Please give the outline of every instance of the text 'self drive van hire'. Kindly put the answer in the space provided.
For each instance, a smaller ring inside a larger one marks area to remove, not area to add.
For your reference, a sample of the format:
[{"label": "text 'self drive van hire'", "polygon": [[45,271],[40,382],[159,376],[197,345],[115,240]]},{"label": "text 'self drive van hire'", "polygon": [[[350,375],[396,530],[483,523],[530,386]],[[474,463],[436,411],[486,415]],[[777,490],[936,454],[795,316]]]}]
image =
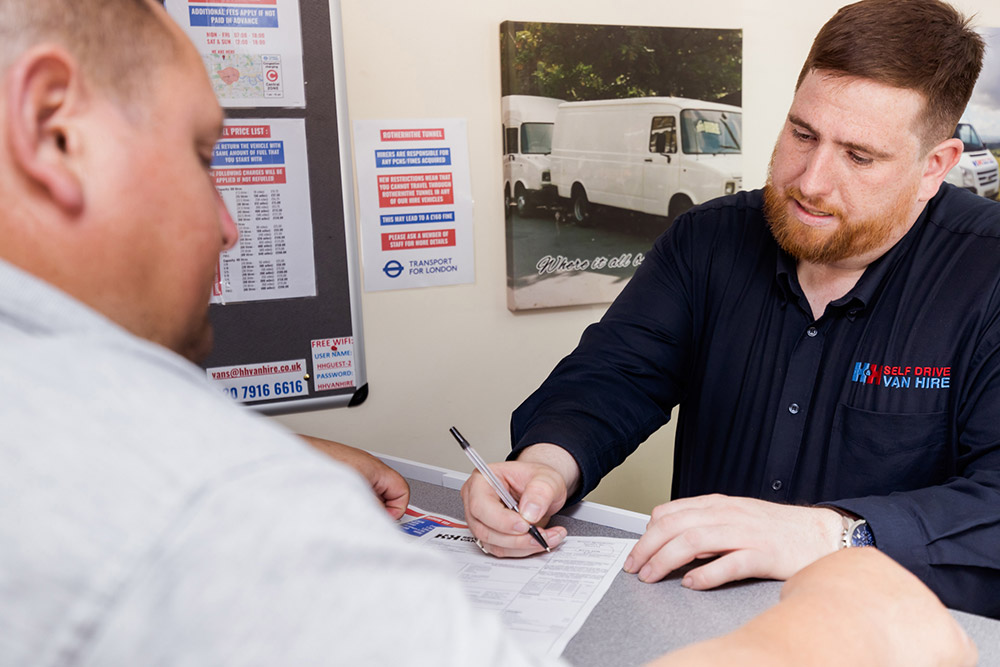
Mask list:
[{"label": "text 'self drive van hire'", "polygon": [[510,206],[515,206],[521,216],[531,213],[535,206],[543,202],[554,200],[554,190],[551,186],[550,173],[550,157],[553,129],[557,108],[563,101],[555,98],[523,95],[508,95],[501,98],[504,152],[503,172],[504,176],[504,199],[506,210],[510,212]]},{"label": "text 'self drive van hire'", "polygon": [[694,205],[742,188],[741,149],[742,138],[741,111],[739,107],[705,101],[672,97],[646,97],[566,103],[559,105],[553,130],[551,160],[552,180],[560,197],[568,200],[573,218],[580,223],[586,222],[594,204],[602,205],[666,217],[670,220]]}]

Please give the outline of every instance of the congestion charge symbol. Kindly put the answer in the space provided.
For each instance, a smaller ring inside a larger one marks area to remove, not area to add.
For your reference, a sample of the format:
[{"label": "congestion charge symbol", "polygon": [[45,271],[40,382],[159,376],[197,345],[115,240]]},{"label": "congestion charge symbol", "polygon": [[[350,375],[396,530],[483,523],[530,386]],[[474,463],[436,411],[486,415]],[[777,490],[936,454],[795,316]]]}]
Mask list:
[{"label": "congestion charge symbol", "polygon": [[273,82],[277,81],[278,77],[278,72],[272,69],[267,71],[266,76],[269,81]]},{"label": "congestion charge symbol", "polygon": [[391,260],[383,267],[383,271],[389,278],[397,278],[403,271],[403,267],[397,260]]}]

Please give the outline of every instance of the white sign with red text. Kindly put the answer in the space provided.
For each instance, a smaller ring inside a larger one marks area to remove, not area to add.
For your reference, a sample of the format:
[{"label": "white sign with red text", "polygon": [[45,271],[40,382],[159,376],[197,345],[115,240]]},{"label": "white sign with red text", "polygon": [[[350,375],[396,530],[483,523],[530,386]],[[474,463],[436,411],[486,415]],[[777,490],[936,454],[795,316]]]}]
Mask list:
[{"label": "white sign with red text", "polygon": [[166,0],[165,6],[169,14],[185,31],[200,53],[220,104],[225,107],[305,107],[305,101],[301,30],[298,0]]},{"label": "white sign with red text", "polygon": [[314,391],[318,392],[356,387],[356,375],[353,337],[341,337],[315,340],[311,340],[313,367]]},{"label": "white sign with red text", "polygon": [[359,196],[365,290],[372,291],[458,284],[474,282],[473,214],[466,126],[464,119],[387,120],[358,121],[354,123],[356,167]]},{"label": "white sign with red text", "polygon": [[237,401],[247,403],[269,399],[294,397],[309,394],[305,359],[209,368],[205,370],[210,383],[221,389],[224,393]]},{"label": "white sign with red text", "polygon": [[235,246],[220,256],[211,302],[220,304],[316,296],[316,287],[312,222],[304,119],[228,119],[225,124],[222,137],[214,148],[211,171],[217,188],[238,229],[239,239]]}]

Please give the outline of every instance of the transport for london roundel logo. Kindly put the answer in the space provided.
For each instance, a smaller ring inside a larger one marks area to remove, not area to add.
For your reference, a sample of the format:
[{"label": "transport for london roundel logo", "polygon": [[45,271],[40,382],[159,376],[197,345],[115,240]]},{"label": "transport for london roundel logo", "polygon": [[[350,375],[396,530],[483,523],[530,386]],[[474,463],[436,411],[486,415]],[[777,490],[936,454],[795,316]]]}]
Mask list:
[{"label": "transport for london roundel logo", "polygon": [[391,260],[383,267],[383,271],[389,278],[397,278],[403,271],[403,267],[399,261]]}]

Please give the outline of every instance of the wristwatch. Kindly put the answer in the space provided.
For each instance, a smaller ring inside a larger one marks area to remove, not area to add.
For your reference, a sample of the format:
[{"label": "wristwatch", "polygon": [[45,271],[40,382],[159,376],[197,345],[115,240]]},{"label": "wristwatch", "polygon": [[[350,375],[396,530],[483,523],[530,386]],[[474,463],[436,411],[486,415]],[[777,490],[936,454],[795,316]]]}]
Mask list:
[{"label": "wristwatch", "polygon": [[875,542],[874,537],[868,524],[864,519],[849,516],[842,513],[843,525],[843,529],[839,549],[855,547],[875,546]]}]

